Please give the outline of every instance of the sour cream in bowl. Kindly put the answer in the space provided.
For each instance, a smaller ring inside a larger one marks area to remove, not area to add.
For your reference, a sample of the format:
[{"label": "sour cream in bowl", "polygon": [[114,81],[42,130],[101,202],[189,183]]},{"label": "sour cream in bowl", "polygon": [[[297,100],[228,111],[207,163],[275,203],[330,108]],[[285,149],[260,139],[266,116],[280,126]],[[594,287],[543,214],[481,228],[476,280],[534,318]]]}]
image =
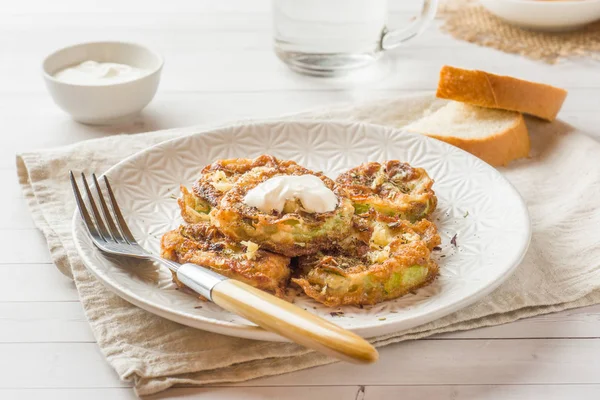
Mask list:
[{"label": "sour cream in bowl", "polygon": [[72,116],[75,120],[83,123],[103,125],[124,122],[136,115],[152,100],[158,87],[163,60],[159,54],[141,45],[121,42],[95,42],[80,44],[61,49],[48,56],[43,63],[43,76],[50,94],[57,105]]},{"label": "sour cream in bowl", "polygon": [[130,65],[108,62],[99,62],[91,60],[87,60],[79,64],[60,70],[54,74],[54,78],[62,82],[83,85],[108,85],[118,83],[128,82],[144,76],[151,71],[144,68],[138,68]]}]

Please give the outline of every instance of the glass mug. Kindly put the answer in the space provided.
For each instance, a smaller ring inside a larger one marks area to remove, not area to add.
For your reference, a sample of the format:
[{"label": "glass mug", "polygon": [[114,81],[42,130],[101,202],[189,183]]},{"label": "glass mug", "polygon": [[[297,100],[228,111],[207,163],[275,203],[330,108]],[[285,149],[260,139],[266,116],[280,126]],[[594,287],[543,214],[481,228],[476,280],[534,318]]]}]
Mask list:
[{"label": "glass mug", "polygon": [[315,76],[333,76],[365,66],[378,59],[384,50],[392,49],[422,32],[435,16],[438,0],[424,0],[420,15],[406,27],[398,30],[388,30],[387,25],[388,7],[387,0],[272,0],[275,49],[277,56],[295,71]]}]

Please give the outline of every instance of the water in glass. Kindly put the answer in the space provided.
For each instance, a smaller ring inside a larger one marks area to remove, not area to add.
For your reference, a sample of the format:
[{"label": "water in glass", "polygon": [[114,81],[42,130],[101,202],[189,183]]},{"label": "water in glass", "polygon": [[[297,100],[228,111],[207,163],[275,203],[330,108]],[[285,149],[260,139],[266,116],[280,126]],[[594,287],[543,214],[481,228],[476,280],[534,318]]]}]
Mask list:
[{"label": "water in glass", "polygon": [[382,51],[381,41],[386,25],[388,12],[387,7],[387,0],[273,0],[273,8],[275,48],[277,56],[295,70],[304,73],[315,75],[332,75],[346,72],[367,65],[379,57]]}]

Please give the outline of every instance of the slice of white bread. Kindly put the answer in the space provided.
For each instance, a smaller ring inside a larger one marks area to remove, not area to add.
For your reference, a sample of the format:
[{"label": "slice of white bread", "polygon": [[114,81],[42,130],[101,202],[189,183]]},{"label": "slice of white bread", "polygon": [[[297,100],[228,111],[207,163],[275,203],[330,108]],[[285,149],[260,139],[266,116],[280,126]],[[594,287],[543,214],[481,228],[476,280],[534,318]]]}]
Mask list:
[{"label": "slice of white bread", "polygon": [[440,98],[458,101],[484,107],[516,111],[536,116],[550,121],[554,120],[566,97],[568,91],[548,85],[526,81],[507,76],[502,76],[476,70],[467,70],[449,66],[442,66],[436,96]]},{"label": "slice of white bread", "polygon": [[458,147],[478,157],[488,163],[495,166],[503,166],[515,159],[529,156],[530,142],[526,125],[523,116],[517,112],[485,108],[452,101],[436,111],[404,127],[406,130],[422,134],[448,143]]}]

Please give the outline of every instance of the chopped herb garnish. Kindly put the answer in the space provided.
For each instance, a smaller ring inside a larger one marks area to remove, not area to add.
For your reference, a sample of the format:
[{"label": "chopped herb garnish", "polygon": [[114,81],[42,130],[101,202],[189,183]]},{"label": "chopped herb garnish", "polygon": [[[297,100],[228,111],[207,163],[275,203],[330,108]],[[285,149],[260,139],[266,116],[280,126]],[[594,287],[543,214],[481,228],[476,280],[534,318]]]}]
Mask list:
[{"label": "chopped herb garnish", "polygon": [[440,251],[443,249],[439,246],[437,246],[433,248],[433,251]]},{"label": "chopped herb garnish", "polygon": [[453,246],[457,247],[457,234],[455,234],[452,238],[450,242]]},{"label": "chopped herb garnish", "polygon": [[467,210],[463,216],[463,218],[467,218],[469,215],[469,211]]},{"label": "chopped herb garnish", "polygon": [[378,318],[380,322],[381,321],[385,321],[387,319],[384,317],[380,317],[382,318]]},{"label": "chopped herb garnish", "polygon": [[329,314],[333,317],[338,317],[343,315],[344,313],[341,311],[335,311],[337,312],[332,312]]}]

